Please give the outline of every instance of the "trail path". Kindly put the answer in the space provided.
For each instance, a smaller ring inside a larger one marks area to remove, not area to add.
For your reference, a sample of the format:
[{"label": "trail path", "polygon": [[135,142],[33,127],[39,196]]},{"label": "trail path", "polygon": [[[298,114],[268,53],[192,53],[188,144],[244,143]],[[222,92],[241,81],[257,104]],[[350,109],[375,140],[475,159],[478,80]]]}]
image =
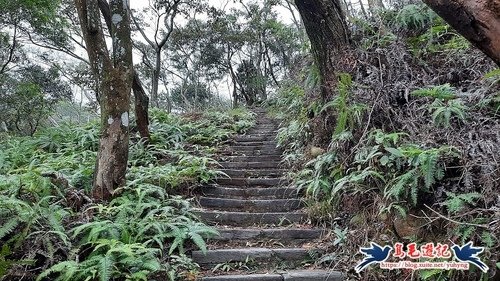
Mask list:
[{"label": "trail path", "polygon": [[209,251],[204,255],[200,250],[192,253],[193,259],[200,264],[206,273],[202,281],[318,281],[338,281],[343,279],[339,272],[311,269],[314,262],[320,256],[321,250],[313,247],[315,241],[321,239],[325,232],[323,229],[314,228],[307,224],[307,216],[303,210],[304,202],[298,198],[296,188],[284,187],[288,184],[283,177],[286,171],[280,166],[281,152],[276,146],[277,121],[267,116],[264,110],[256,108],[257,124],[245,135],[236,137],[230,147],[229,155],[221,163],[223,172],[232,177],[219,179],[212,185],[205,186],[199,199],[200,209],[198,213],[205,222],[216,227],[221,235],[209,241]]}]

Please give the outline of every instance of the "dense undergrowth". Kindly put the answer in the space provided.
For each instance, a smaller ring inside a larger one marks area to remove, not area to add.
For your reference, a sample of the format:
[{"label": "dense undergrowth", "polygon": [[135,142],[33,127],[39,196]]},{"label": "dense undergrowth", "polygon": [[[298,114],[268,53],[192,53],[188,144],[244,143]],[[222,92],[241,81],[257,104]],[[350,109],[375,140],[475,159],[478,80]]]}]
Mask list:
[{"label": "dense undergrowth", "polygon": [[[340,270],[353,273],[352,278],[364,280],[469,280],[488,280],[498,272],[500,225],[499,214],[500,170],[497,154],[500,150],[499,89],[499,73],[485,57],[472,47],[424,5],[409,5],[398,11],[385,11],[369,21],[359,19],[355,21],[355,43],[359,48],[351,51],[350,64],[338,68],[347,69],[350,73],[340,73],[335,95],[324,101],[319,98],[317,69],[306,62],[293,73],[294,79],[290,80],[268,104],[272,110],[283,122],[278,137],[279,144],[287,150],[285,160],[297,168],[290,175],[308,199],[310,213],[318,223],[330,225],[337,239],[332,245],[331,254],[321,260]],[[360,246],[369,245],[370,241],[386,244],[418,242],[452,243],[461,244],[470,241],[487,248],[481,255],[491,269],[485,275],[476,268],[466,272],[454,271],[385,271],[373,268],[357,276],[352,269],[362,256],[357,254]]]},{"label": "dense undergrowth", "polygon": [[204,239],[215,234],[215,230],[201,223],[193,213],[192,204],[181,196],[189,193],[189,188],[219,176],[215,170],[217,163],[212,158],[218,144],[226,140],[233,134],[244,131],[254,124],[254,116],[243,108],[222,112],[213,110],[203,113],[178,116],[154,109],[151,114],[151,142],[147,144],[133,137],[130,146],[127,183],[110,203],[93,202],[87,195],[90,190],[98,145],[99,126],[96,121],[79,127],[71,124],[44,129],[32,137],[5,137],[0,143],[0,280],[195,280],[198,268],[185,253],[193,248],[206,249]]}]

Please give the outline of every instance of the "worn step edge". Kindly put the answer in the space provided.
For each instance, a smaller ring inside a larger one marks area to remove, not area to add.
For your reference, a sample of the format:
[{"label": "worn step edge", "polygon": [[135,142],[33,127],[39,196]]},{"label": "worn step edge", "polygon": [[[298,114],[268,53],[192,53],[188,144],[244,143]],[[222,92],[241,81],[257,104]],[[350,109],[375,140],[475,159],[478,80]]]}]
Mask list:
[{"label": "worn step edge", "polygon": [[287,225],[304,222],[308,218],[307,214],[300,212],[280,212],[258,213],[236,212],[213,211],[209,210],[194,210],[195,214],[199,216],[204,221],[208,223],[224,225],[242,226],[261,225]]},{"label": "worn step edge", "polygon": [[321,252],[321,250],[315,249],[293,248],[270,249],[268,248],[239,248],[235,249],[225,249],[209,250],[204,253],[201,251],[192,251],[192,257],[195,262],[201,265],[210,265],[228,262],[237,262],[244,261],[251,259],[255,261],[260,260],[270,260],[293,261],[302,260],[310,258],[316,254]]},{"label": "worn step edge", "polygon": [[204,196],[219,197],[232,198],[237,199],[241,198],[250,199],[283,199],[294,198],[298,196],[298,190],[295,188],[277,188],[273,187],[261,188],[245,188],[231,187],[209,186],[201,186],[201,192]]},{"label": "worn step edge", "polygon": [[244,135],[238,136],[233,138],[234,141],[239,142],[251,142],[270,141],[277,141],[274,139],[276,139],[275,135],[270,135],[264,134],[266,135]]},{"label": "worn step edge", "polygon": [[242,145],[232,144],[228,146],[231,147],[229,148],[236,150],[252,150],[250,151],[257,150],[276,151],[280,150],[275,144],[271,144],[255,145]]},{"label": "worn step edge", "polygon": [[283,276],[279,274],[253,274],[251,275],[230,275],[222,276],[204,277],[200,280],[203,281],[283,281]]},{"label": "worn step edge", "polygon": [[238,186],[269,186],[273,187],[281,185],[286,185],[292,182],[288,179],[282,178],[251,178],[234,177],[230,178],[220,178],[215,180],[215,183],[219,185]]},{"label": "worn step edge", "polygon": [[276,155],[271,157],[267,155],[250,156],[242,155],[228,155],[226,156],[222,156],[218,158],[219,162],[232,162],[236,163],[241,162],[281,162],[282,158],[282,155]]},{"label": "worn step edge", "polygon": [[274,145],[274,146],[279,145],[277,144],[279,143],[274,140],[269,140],[253,141],[249,141],[247,140],[243,141],[233,140],[232,145],[251,146],[262,145],[260,146],[265,145],[269,146]]},{"label": "worn step edge", "polygon": [[246,177],[266,177],[264,176],[271,177],[282,176],[289,170],[283,169],[220,169],[219,171],[231,177],[239,177],[237,178]]},{"label": "worn step edge", "polygon": [[317,239],[323,236],[325,231],[322,229],[312,228],[314,229],[294,228],[275,228],[271,229],[253,228],[235,228],[231,229],[223,228],[218,228],[219,235],[215,237],[211,238],[211,240],[224,241],[241,240],[264,239],[296,240],[308,239],[310,240]]},{"label": "worn step edge", "polygon": [[269,169],[278,168],[282,165],[279,161],[257,162],[252,162],[243,161],[239,162],[220,162],[219,164],[225,169]]},{"label": "worn step edge", "polygon": [[335,271],[315,270],[298,270],[296,271],[290,271],[283,273],[261,274],[237,275],[214,276],[210,277],[203,277],[200,281],[341,281],[345,279],[345,275],[343,273]]},{"label": "worn step edge", "polygon": [[286,212],[296,210],[304,207],[305,205],[304,201],[300,199],[241,199],[221,198],[203,197],[199,197],[199,205],[205,208],[210,208],[220,210],[240,210],[250,212],[254,211],[257,212]]},{"label": "worn step edge", "polygon": [[264,151],[256,150],[258,151],[242,151],[227,150],[223,151],[219,151],[219,155],[223,157],[233,157],[237,156],[242,157],[256,157],[258,156],[263,157],[267,157],[270,159],[277,159],[283,157],[283,153],[271,153]]}]

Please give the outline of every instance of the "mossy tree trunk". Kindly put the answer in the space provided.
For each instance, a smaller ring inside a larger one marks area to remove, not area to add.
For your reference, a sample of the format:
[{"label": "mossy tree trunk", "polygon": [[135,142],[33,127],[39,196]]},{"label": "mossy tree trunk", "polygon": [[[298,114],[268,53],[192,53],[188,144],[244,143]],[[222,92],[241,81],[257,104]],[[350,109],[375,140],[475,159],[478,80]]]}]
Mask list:
[{"label": "mossy tree trunk", "polygon": [[[142,139],[148,142],[150,141],[149,120],[149,98],[146,93],[139,77],[138,73],[134,71],[132,89],[134,94],[135,112],[137,128]],[[105,0],[98,0],[99,7],[108,28],[108,31],[112,29],[111,11],[108,2]]]},{"label": "mossy tree trunk", "polygon": [[109,54],[102,27],[98,0],[75,0],[75,4],[92,69],[97,80],[100,93],[99,100],[101,108],[101,136],[94,177],[92,195],[95,200],[110,200],[113,196],[116,189],[124,185],[128,159],[130,96],[133,78],[132,57],[132,45],[130,27],[129,0],[110,0],[110,8],[112,21],[110,33],[113,41],[112,54]]},{"label": "mossy tree trunk", "polygon": [[138,76],[137,72],[134,72],[134,77],[132,87],[134,94],[135,114],[136,118],[137,128],[142,139],[148,143],[151,137],[149,127],[149,116],[148,112],[149,108],[149,98],[146,93]]},{"label": "mossy tree trunk", "polygon": [[350,49],[350,33],[347,26],[344,12],[341,5],[340,0],[294,0],[299,11],[311,44],[312,51],[315,63],[319,69],[321,75],[322,89],[322,97],[324,100],[331,96],[337,81],[336,72],[334,66],[334,61],[346,50]]},{"label": "mossy tree trunk", "polygon": [[496,64],[500,66],[500,1],[496,0],[424,0],[424,2],[470,42],[482,51],[493,60]]}]

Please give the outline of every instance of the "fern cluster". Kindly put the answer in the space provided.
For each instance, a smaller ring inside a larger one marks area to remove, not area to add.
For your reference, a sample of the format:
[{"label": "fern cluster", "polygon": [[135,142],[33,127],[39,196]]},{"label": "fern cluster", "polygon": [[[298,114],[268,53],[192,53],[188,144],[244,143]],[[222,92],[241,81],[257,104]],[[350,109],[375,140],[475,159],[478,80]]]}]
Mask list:
[{"label": "fern cluster", "polygon": [[406,134],[402,133],[391,133],[387,134],[379,130],[374,130],[369,135],[367,144],[356,151],[352,165],[345,168],[334,152],[328,152],[312,160],[304,166],[307,167],[296,175],[296,183],[299,188],[305,189],[307,194],[315,199],[327,198],[334,208],[338,208],[343,196],[352,196],[359,193],[364,193],[376,189],[388,200],[388,207],[382,211],[389,211],[393,209],[404,215],[409,207],[417,205],[419,196],[432,190],[436,183],[443,179],[445,170],[443,157],[457,157],[458,155],[455,149],[451,147],[444,147],[428,149],[423,149],[414,145],[400,145]]},{"label": "fern cluster", "polygon": [[[152,273],[159,274],[163,272],[164,276],[177,276],[177,272],[169,272],[176,266],[171,264],[166,259],[174,254],[183,255],[185,251],[185,246],[189,240],[202,250],[206,250],[205,238],[217,234],[214,230],[199,222],[192,214],[190,204],[180,197],[169,197],[163,189],[153,185],[139,185],[135,188],[128,188],[124,194],[113,201],[108,205],[98,205],[94,207],[97,216],[94,221],[77,226],[70,231],[72,240],[78,241],[76,247],[70,252],[77,253],[92,248],[91,254],[84,260],[79,260],[76,256],[71,259],[54,265],[39,276],[38,280],[51,276],[57,276],[55,280],[85,280],[90,276],[104,280],[112,280],[116,277],[124,277],[128,280],[148,280],[148,276]],[[169,280],[177,280],[176,277]]]},{"label": "fern cluster", "polygon": [[466,110],[468,109],[460,99],[458,99],[455,93],[455,89],[448,84],[447,84],[427,88],[419,89],[412,92],[412,95],[423,97],[429,97],[435,99],[433,103],[429,106],[429,110],[432,114],[432,120],[436,126],[447,127],[451,127],[451,120],[455,119],[460,122],[465,122],[466,118]]},{"label": "fern cluster", "polygon": [[[2,248],[0,255],[0,278],[12,271],[30,270],[35,273],[45,270],[37,279],[42,280],[150,280],[151,275],[161,276],[162,280],[183,280],[183,270],[187,274],[196,274],[198,267],[185,255],[186,251],[193,248],[206,249],[205,239],[215,234],[214,230],[201,223],[194,215],[190,203],[184,199],[168,195],[174,188],[209,181],[222,174],[214,171],[218,164],[211,157],[216,146],[232,134],[246,130],[255,123],[255,116],[246,110],[239,109],[223,112],[212,112],[181,117],[153,109],[151,127],[152,140],[147,144],[133,136],[130,146],[130,157],[127,186],[123,187],[113,201],[104,205],[95,205],[85,194],[90,189],[98,144],[98,123],[78,126],[68,124],[42,130],[32,138],[10,136],[0,141],[0,241]],[[31,267],[36,262],[37,268]]]},{"label": "fern cluster", "polygon": [[423,4],[409,4],[400,9],[396,16],[392,20],[392,25],[398,28],[409,30],[415,29],[420,30],[424,30],[438,17],[430,8]]}]

